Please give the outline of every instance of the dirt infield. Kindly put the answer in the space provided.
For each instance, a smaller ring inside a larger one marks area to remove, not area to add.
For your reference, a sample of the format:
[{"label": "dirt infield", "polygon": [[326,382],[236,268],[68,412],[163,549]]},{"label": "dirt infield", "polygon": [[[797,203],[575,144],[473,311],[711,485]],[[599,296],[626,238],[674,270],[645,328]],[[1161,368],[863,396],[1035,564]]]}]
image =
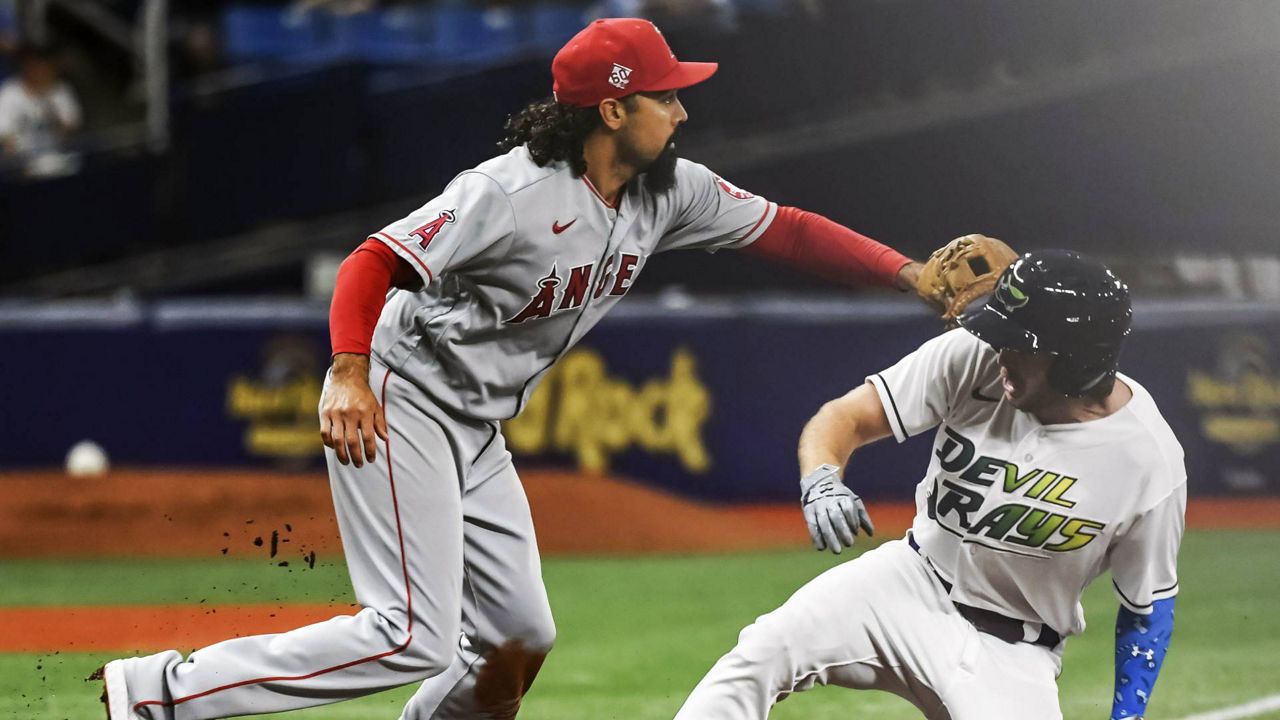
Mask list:
[{"label": "dirt infield", "polygon": [[8,629],[0,637],[0,652],[25,652],[36,653],[105,651],[146,652],[172,648],[197,648],[235,637],[282,632],[360,610],[357,606],[291,605],[270,605],[205,606],[199,605],[0,608],[0,625]]},{"label": "dirt infield", "polygon": [[[322,474],[122,470],[101,478],[69,478],[58,472],[0,473],[0,557],[151,556],[207,557],[225,554],[259,556],[268,552],[297,561],[298,556],[338,554],[341,550],[326,479]],[[522,472],[544,554],[675,553],[799,547],[807,543],[807,534],[795,506],[718,507],[695,503],[622,480],[546,471]],[[115,651],[127,652],[196,647],[239,635],[278,632],[355,611],[351,606],[313,605],[184,606],[0,608],[0,626],[11,629],[0,637],[0,652]],[[1194,500],[1188,510],[1188,527],[1280,529],[1280,499]],[[915,509],[907,503],[872,503],[870,508],[881,536],[899,536],[909,524]]]},{"label": "dirt infield", "polygon": [[[163,556],[202,557],[223,554],[260,555],[273,545],[280,556],[334,555],[342,551],[325,475],[257,472],[124,469],[100,478],[72,478],[55,471],[0,474],[0,557],[89,556]],[[569,473],[535,470],[522,473],[544,554],[570,554],[721,551],[794,547],[807,541],[802,519],[794,509],[752,508],[725,509],[695,503],[633,483],[605,477],[584,477]]]},{"label": "dirt infield", "polygon": [[[292,559],[338,554],[341,549],[326,478],[320,473],[290,474],[251,471],[122,470],[100,478],[70,478],[59,472],[0,473],[0,557],[91,556],[162,556],[203,557],[224,554],[261,556],[265,551]],[[796,547],[808,542],[799,511],[793,505],[724,507],[697,503],[616,478],[583,476],[564,472],[531,470],[522,472],[544,554],[653,553],[705,552]],[[1280,499],[1256,498],[1245,500],[1194,500],[1188,511],[1189,528],[1280,528]],[[870,509],[881,535],[898,535],[908,526],[914,509],[906,503],[870,503]]]}]

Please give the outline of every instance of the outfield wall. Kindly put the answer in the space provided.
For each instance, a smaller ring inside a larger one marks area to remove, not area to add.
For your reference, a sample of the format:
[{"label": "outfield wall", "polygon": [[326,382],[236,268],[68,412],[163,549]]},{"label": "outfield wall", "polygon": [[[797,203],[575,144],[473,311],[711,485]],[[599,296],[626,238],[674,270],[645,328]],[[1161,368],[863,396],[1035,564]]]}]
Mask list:
[{"label": "outfield wall", "polygon": [[[552,466],[629,476],[684,495],[731,502],[786,501],[795,494],[794,445],[801,427],[817,407],[888,365],[939,330],[915,303],[774,300],[724,301],[631,298],[550,374],[522,416],[505,428],[519,467]],[[58,465],[71,444],[88,437],[103,445],[116,464],[314,468],[322,462],[314,415],[328,353],[325,306],[284,301],[206,300],[185,302],[28,304],[0,304],[0,368],[0,469]],[[1280,306],[1181,302],[1137,306],[1135,330],[1122,359],[1123,370],[1151,390],[1187,449],[1193,492],[1202,495],[1280,494],[1280,356]],[[887,442],[860,452],[853,466],[860,490],[877,499],[905,499],[927,464],[929,439],[915,437],[902,448]]]}]

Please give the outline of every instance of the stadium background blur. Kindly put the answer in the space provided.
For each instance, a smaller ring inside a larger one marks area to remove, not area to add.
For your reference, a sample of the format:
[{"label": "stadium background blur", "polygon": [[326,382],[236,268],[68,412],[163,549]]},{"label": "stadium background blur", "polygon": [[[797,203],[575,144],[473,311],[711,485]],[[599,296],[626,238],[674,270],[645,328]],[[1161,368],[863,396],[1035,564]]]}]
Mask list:
[{"label": "stadium background blur", "polygon": [[[1280,591],[1280,474],[1280,15],[1280,2],[921,0],[607,0],[584,2],[304,0],[288,3],[0,0],[0,81],[16,76],[21,43],[50,48],[85,117],[48,163],[7,154],[0,162],[0,556],[0,627],[0,717],[95,717],[92,693],[70,679],[84,666],[123,651],[215,641],[207,609],[197,621],[154,618],[216,603],[235,632],[271,627],[269,618],[236,614],[266,602],[282,608],[348,601],[314,423],[327,355],[326,308],[338,262],[369,233],[435,195],[454,174],[491,156],[507,115],[550,92],[550,56],[591,18],[635,14],[654,19],[681,58],[721,62],[717,76],[680,96],[690,114],[680,152],[768,199],[817,211],[919,258],[957,235],[981,231],[1023,249],[1067,247],[1104,257],[1135,289],[1137,321],[1121,367],[1153,391],[1187,450],[1193,497],[1179,635],[1156,705],[1171,718],[1278,695],[1276,625],[1265,601]],[[550,375],[527,411],[505,429],[532,498],[561,640],[522,717],[668,717],[736,630],[832,561],[802,553],[805,534],[795,501],[794,439],[812,411],[940,330],[914,299],[835,287],[731,253],[656,256],[628,300]],[[860,452],[850,474],[888,538],[905,528],[928,440]],[[1110,598],[1094,589],[1089,612],[1096,631],[1073,643],[1063,684],[1067,718],[1100,716],[1108,700]],[[777,717],[844,717],[850,710],[911,718],[899,701],[817,693],[780,707]],[[109,473],[71,478],[61,470],[70,447],[85,439],[102,447]],[[314,718],[390,716],[403,698],[380,696],[354,709],[315,710]]]}]

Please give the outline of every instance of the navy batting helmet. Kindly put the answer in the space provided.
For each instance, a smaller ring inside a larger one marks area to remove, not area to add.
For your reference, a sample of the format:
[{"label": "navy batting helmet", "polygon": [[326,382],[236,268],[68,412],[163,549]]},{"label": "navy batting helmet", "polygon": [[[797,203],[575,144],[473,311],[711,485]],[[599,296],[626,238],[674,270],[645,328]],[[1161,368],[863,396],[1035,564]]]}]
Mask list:
[{"label": "navy batting helmet", "polygon": [[1123,339],[1130,333],[1131,309],[1128,287],[1101,262],[1066,250],[1049,250],[1027,253],[1010,265],[1000,276],[994,293],[982,308],[959,317],[960,326],[995,348],[1047,353],[1056,356],[1049,373],[1050,386],[1064,395],[1104,397],[1112,390]]}]

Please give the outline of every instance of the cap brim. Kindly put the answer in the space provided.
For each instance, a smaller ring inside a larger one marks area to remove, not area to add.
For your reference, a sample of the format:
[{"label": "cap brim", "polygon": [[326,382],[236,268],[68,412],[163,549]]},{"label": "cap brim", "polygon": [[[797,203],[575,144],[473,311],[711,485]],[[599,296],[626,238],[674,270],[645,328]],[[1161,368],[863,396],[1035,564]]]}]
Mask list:
[{"label": "cap brim", "polygon": [[1012,320],[1004,310],[994,307],[990,301],[980,308],[962,315],[958,318],[959,325],[972,334],[998,350],[1007,349],[1026,351],[1039,351],[1039,339],[1035,334],[1028,331]]},{"label": "cap brim", "polygon": [[683,89],[704,81],[711,77],[718,70],[718,63],[710,62],[678,62],[675,68],[666,75],[643,88],[644,92],[654,92]]}]

